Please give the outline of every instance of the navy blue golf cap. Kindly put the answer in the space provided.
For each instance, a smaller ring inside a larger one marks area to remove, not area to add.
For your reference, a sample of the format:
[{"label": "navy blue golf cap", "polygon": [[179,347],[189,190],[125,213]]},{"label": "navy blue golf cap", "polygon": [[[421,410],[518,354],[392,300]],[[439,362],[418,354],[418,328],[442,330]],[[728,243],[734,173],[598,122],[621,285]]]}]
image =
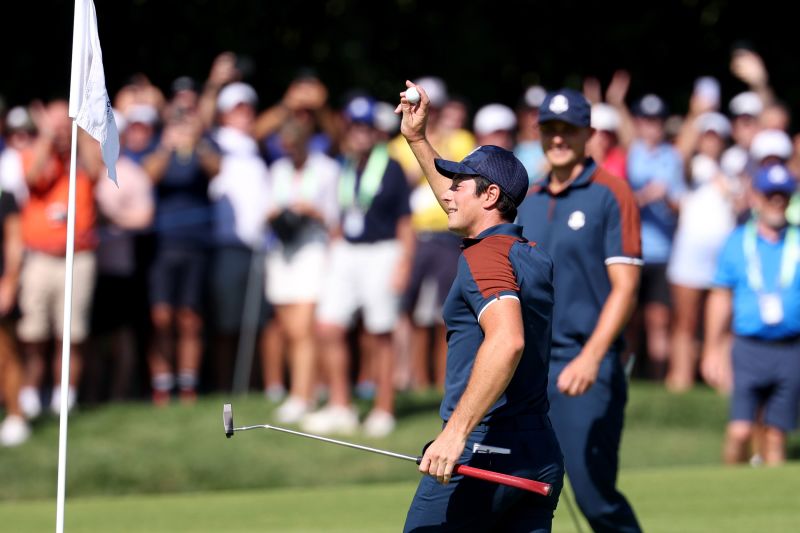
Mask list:
[{"label": "navy blue golf cap", "polygon": [[795,178],[784,165],[778,164],[773,164],[759,169],[754,176],[752,184],[754,189],[766,195],[777,193],[791,195],[796,190],[797,182]]},{"label": "navy blue golf cap", "polygon": [[561,121],[577,127],[590,127],[591,121],[591,105],[581,92],[571,89],[564,88],[559,90],[548,93],[541,105],[539,109],[539,116],[538,121],[540,124],[552,121]]},{"label": "navy blue golf cap", "polygon": [[635,102],[634,103],[631,109],[632,115],[639,117],[663,119],[668,116],[668,109],[666,103],[658,96],[654,94],[646,94]]},{"label": "navy blue golf cap", "polygon": [[511,151],[493,145],[479,146],[459,162],[450,161],[442,159],[435,159],[435,165],[440,174],[452,179],[455,175],[481,176],[495,184],[519,206],[525,198],[529,184],[527,172],[522,164]]},{"label": "navy blue golf cap", "polygon": [[347,104],[344,111],[345,117],[352,123],[359,123],[374,126],[375,120],[375,100],[371,97],[363,95],[359,95],[351,99]]}]

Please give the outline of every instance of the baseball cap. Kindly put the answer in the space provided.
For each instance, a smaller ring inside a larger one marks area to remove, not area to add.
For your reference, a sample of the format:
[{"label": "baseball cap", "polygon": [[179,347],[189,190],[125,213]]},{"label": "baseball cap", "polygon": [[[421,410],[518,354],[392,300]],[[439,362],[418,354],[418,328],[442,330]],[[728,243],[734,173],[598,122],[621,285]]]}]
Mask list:
[{"label": "baseball cap", "polygon": [[150,126],[155,125],[158,121],[158,113],[154,106],[146,104],[135,104],[130,106],[124,116],[127,125],[138,123]]},{"label": "baseball cap", "polygon": [[666,118],[668,114],[668,110],[664,101],[658,96],[652,93],[645,95],[635,102],[632,108],[633,115],[648,118]]},{"label": "baseball cap", "polygon": [[700,133],[705,133],[712,132],[717,134],[723,138],[729,138],[731,131],[731,125],[729,120],[723,114],[716,112],[706,112],[697,117],[695,125],[697,129]]},{"label": "baseball cap", "polygon": [[344,108],[344,114],[348,121],[352,123],[367,124],[371,126],[375,126],[376,114],[376,102],[372,97],[361,95],[350,99]]},{"label": "baseball cap", "polygon": [[547,94],[539,109],[539,115],[538,122],[541,124],[551,121],[560,121],[568,123],[578,127],[590,127],[591,121],[591,107],[588,101],[581,92],[571,89],[561,89]]},{"label": "baseball cap", "polygon": [[256,105],[258,100],[256,92],[251,85],[241,82],[235,82],[227,85],[221,90],[217,98],[217,107],[220,112],[227,112],[233,109],[238,105],[245,104],[252,106]]},{"label": "baseball cap", "polygon": [[436,108],[441,108],[448,102],[449,98],[446,84],[441,78],[433,76],[425,76],[414,81],[414,85],[421,85],[428,96],[430,103],[430,105]]},{"label": "baseball cap", "polygon": [[513,130],[516,126],[516,116],[512,109],[502,104],[497,103],[493,103],[484,106],[479,109],[474,118],[473,128],[476,135],[486,135],[498,131]]},{"label": "baseball cap", "polygon": [[520,101],[520,106],[535,109],[540,108],[547,95],[547,91],[542,86],[536,85],[532,85],[525,90]]},{"label": "baseball cap", "polygon": [[764,108],[763,103],[760,97],[757,93],[751,91],[747,91],[738,94],[730,101],[729,106],[730,113],[734,116],[748,115],[756,117],[756,116],[760,115]]},{"label": "baseball cap", "polygon": [[750,154],[757,163],[768,157],[777,157],[784,160],[788,160],[791,156],[793,149],[792,142],[789,136],[784,131],[771,129],[758,132],[753,138],[750,148]]},{"label": "baseball cap", "polygon": [[194,79],[188,76],[180,76],[173,81],[171,85],[171,90],[173,95],[183,91],[188,91],[197,92],[197,84]]},{"label": "baseball cap", "polygon": [[6,128],[10,131],[26,131],[31,132],[35,131],[35,126],[30,115],[30,114],[26,108],[22,106],[16,106],[11,108],[6,116],[6,122],[5,120]]},{"label": "baseball cap", "polygon": [[615,132],[618,130],[620,123],[620,119],[618,111],[613,106],[603,103],[597,103],[592,105],[591,110],[591,127],[600,131]]},{"label": "baseball cap", "polygon": [[763,194],[781,193],[791,195],[796,189],[797,180],[784,165],[779,164],[775,164],[759,168],[753,180],[753,188]]},{"label": "baseball cap", "polygon": [[452,178],[457,175],[481,176],[495,184],[514,201],[515,205],[519,206],[525,198],[529,184],[526,170],[520,161],[514,156],[513,152],[491,145],[485,145],[477,148],[459,162],[440,159],[435,159],[435,166],[440,173],[448,178]]},{"label": "baseball cap", "polygon": [[386,102],[377,102],[375,105],[374,116],[374,122],[377,129],[391,135],[395,134],[399,129],[401,120],[400,116],[394,113],[395,106],[392,105]]}]

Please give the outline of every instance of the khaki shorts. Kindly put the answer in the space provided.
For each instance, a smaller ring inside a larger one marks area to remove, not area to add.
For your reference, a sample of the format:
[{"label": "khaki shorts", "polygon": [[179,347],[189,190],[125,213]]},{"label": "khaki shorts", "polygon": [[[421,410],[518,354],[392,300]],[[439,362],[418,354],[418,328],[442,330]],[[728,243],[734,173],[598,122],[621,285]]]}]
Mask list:
[{"label": "khaki shorts", "polygon": [[[65,258],[34,251],[28,251],[21,271],[19,304],[22,316],[17,325],[17,333],[22,342],[42,342],[52,338],[61,339],[63,331],[64,291],[66,264]],[[74,254],[73,273],[71,331],[71,343],[79,343],[87,338],[89,331],[90,310],[95,282],[95,255],[93,251],[81,251]]]}]

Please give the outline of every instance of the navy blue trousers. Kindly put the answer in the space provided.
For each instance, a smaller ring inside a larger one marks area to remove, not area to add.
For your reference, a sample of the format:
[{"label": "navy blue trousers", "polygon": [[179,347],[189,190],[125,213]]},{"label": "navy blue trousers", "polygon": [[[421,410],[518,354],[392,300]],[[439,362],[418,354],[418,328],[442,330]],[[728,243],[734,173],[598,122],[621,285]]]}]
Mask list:
[{"label": "navy blue trousers", "polygon": [[[550,531],[554,512],[563,483],[563,458],[554,433],[545,416],[543,427],[523,429],[480,426],[471,433],[459,463],[553,484],[553,491],[548,497],[526,491],[464,476],[453,476],[449,484],[443,485],[430,476],[423,476],[408,512],[404,532],[487,532],[544,533]],[[472,449],[475,442],[510,449],[510,455],[490,454],[473,454]]]},{"label": "navy blue trousers", "polygon": [[558,377],[570,360],[551,359],[550,366],[548,395],[550,403],[550,417],[564,455],[567,475],[573,488],[578,505],[595,532],[624,533],[641,531],[633,510],[623,494],[617,490],[618,454],[624,418],[624,409],[627,399],[627,384],[623,369],[616,354],[606,354],[601,364],[597,381],[584,395],[569,398],[559,392],[556,385]]}]

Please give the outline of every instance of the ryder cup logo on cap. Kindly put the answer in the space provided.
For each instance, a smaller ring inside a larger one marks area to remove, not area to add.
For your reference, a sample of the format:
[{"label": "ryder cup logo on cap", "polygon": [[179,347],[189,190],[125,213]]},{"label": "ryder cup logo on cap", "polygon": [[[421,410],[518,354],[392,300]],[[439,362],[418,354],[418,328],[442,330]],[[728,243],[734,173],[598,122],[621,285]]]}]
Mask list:
[{"label": "ryder cup logo on cap", "polygon": [[542,124],[551,121],[561,121],[579,127],[590,127],[591,107],[587,99],[580,92],[570,89],[562,89],[548,94],[543,102],[539,112],[539,123]]},{"label": "ryder cup logo on cap", "polygon": [[663,100],[658,96],[654,94],[647,94],[635,103],[632,109],[634,115],[649,118],[665,118],[667,115],[667,107]]},{"label": "ryder cup logo on cap", "polygon": [[753,187],[758,191],[764,194],[781,193],[790,195],[795,191],[796,185],[796,179],[788,170],[784,165],[776,164],[764,167],[757,172],[753,180]]},{"label": "ryder cup logo on cap", "polygon": [[458,175],[465,176],[481,176],[495,184],[519,206],[525,198],[528,187],[528,175],[522,163],[515,157],[513,153],[497,146],[488,145],[478,147],[465,157],[461,162],[457,162],[440,159],[435,159],[435,165],[440,174],[449,178],[453,178]]},{"label": "ryder cup logo on cap", "polygon": [[554,97],[551,101],[549,106],[549,110],[557,114],[561,114],[569,110],[569,102],[567,98],[563,95],[559,94]]}]

